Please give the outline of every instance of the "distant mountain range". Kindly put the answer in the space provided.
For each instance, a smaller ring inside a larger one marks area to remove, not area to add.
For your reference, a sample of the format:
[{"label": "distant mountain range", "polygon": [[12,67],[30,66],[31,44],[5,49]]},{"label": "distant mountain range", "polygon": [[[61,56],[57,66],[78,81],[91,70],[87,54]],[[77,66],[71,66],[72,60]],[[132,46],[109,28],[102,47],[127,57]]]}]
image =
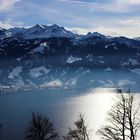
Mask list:
[{"label": "distant mountain range", "polygon": [[111,66],[115,67],[122,66],[139,66],[140,58],[140,42],[139,38],[132,39],[121,36],[122,37],[114,37],[106,36],[96,32],[90,32],[85,35],[79,35],[71,32],[67,30],[63,27],[57,25],[53,25],[49,26],[36,24],[35,26],[28,28],[18,28],[4,29],[0,28],[0,61],[6,61],[10,59],[15,62],[18,63],[30,60],[30,63],[34,62],[39,63],[47,62],[48,65],[76,65],[99,66]]},{"label": "distant mountain range", "polygon": [[[70,70],[69,68],[73,68],[80,74],[83,79],[85,79],[84,75],[89,73],[91,71],[88,69],[95,69],[99,68],[107,71],[111,71],[117,69],[124,69],[131,70],[131,72],[137,72],[139,75],[140,67],[140,42],[139,38],[131,39],[123,36],[119,37],[114,37],[106,36],[97,32],[89,33],[85,35],[81,35],[73,33],[67,30],[63,27],[59,27],[58,25],[53,25],[49,26],[36,24],[35,26],[28,28],[16,28],[6,29],[0,28],[0,90],[22,89],[34,87],[43,88],[45,82],[53,80],[56,82],[52,85],[62,85],[60,81],[54,78],[55,77],[63,78],[64,81],[69,80]],[[47,83],[45,86],[49,87],[53,83]],[[69,82],[73,85],[75,82],[75,77],[74,80]],[[92,77],[88,79],[92,79]]]},{"label": "distant mountain range", "polygon": [[31,39],[44,38],[59,37],[64,37],[71,38],[76,37],[74,36],[76,35],[71,32],[64,29],[66,28],[62,27],[58,27],[60,26],[54,24],[54,25],[51,26],[43,25],[36,24],[35,26],[28,28],[12,28],[5,30],[7,29],[2,29],[1,27],[0,31],[1,29],[1,37],[2,39],[5,38],[14,36],[19,37],[26,39]]},{"label": "distant mountain range", "polygon": [[136,40],[140,41],[140,37],[136,37],[132,39]]}]

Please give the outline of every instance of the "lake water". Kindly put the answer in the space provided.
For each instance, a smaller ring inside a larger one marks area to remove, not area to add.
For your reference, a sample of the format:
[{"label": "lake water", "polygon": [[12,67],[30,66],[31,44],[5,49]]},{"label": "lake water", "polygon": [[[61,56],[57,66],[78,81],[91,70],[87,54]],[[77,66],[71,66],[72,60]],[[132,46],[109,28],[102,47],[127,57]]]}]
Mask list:
[{"label": "lake water", "polygon": [[[125,72],[119,72],[118,73],[114,72],[109,72],[105,74],[104,72],[97,73],[93,73],[93,77],[91,79],[91,75],[85,75],[85,79],[79,80],[79,85],[69,88],[58,88],[60,87],[55,88],[38,90],[25,91],[21,91],[14,94],[10,93],[11,94],[4,94],[0,95],[0,120],[3,124],[3,130],[2,132],[3,140],[24,140],[24,133],[28,125],[29,119],[30,121],[32,111],[41,113],[48,116],[54,124],[55,128],[61,135],[65,135],[66,131],[69,126],[73,126],[73,121],[77,120],[79,113],[84,114],[89,128],[92,139],[99,139],[99,137],[96,133],[98,129],[105,122],[106,114],[112,105],[113,103],[113,99],[116,95],[114,94],[113,89],[114,85],[112,83],[118,82],[122,88],[126,88],[130,89],[136,93],[137,98],[140,102],[140,95],[139,93],[140,89],[139,84],[140,78],[138,74]],[[91,81],[91,83],[87,82],[87,81],[94,79],[94,82]],[[99,81],[100,85],[96,84],[95,81]]]}]

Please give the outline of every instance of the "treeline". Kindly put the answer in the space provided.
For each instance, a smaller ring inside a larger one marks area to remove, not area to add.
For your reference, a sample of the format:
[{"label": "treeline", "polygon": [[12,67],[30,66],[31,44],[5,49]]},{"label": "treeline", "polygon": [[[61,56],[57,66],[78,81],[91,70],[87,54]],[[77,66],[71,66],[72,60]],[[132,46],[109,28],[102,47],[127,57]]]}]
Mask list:
[{"label": "treeline", "polygon": [[[135,95],[130,93],[130,90],[128,93],[124,93],[123,94],[121,90],[119,90],[119,94],[116,95],[115,103],[114,104],[110,110],[107,115],[106,123],[97,131],[97,133],[101,138],[103,140],[138,140],[138,135],[140,127],[140,110],[140,104],[137,103],[135,99],[136,97]],[[32,112],[32,116],[28,126],[25,133],[25,139],[28,140],[79,140],[91,140],[90,136],[91,131],[89,129],[85,119],[83,115],[80,114],[78,119],[74,122],[74,128],[68,128],[66,135],[61,137],[59,135],[54,128],[52,123],[49,118],[38,113],[36,113]],[[2,127],[2,123],[0,126],[0,133],[1,135]],[[0,137],[1,140],[3,138],[1,137]],[[91,139],[94,140],[94,138]]]}]

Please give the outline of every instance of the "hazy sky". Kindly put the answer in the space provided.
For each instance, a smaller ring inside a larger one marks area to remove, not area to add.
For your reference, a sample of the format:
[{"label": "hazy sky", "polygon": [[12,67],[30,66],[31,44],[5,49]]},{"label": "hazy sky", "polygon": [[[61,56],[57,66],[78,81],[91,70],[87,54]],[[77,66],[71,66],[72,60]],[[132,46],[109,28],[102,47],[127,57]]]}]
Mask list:
[{"label": "hazy sky", "polygon": [[41,24],[57,24],[66,27],[70,30],[80,33],[86,33],[90,31],[93,32],[97,31],[98,32],[109,35],[124,35],[130,37],[140,36],[140,0],[0,0],[0,26],[7,28],[17,26],[31,26],[38,23]]}]

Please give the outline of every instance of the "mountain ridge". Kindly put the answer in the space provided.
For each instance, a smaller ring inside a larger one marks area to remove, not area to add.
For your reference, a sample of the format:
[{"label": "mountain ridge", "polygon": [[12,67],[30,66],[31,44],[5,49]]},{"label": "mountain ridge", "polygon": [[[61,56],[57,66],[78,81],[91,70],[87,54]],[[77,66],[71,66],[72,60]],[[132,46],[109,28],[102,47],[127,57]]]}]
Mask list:
[{"label": "mountain ridge", "polygon": [[[85,35],[78,35],[64,29],[64,27],[60,27],[57,25],[48,26],[42,25],[36,25],[27,29],[21,28],[16,28],[7,30],[5,29],[0,29],[0,89],[0,93],[6,92],[36,89],[53,88],[52,83],[55,85],[54,88],[62,87],[63,88],[68,88],[75,87],[75,82],[76,84],[79,77],[79,83],[83,79],[82,85],[86,85],[85,82],[85,75],[90,77],[86,82],[92,85],[93,83],[89,80],[93,80],[92,74],[92,70],[96,69],[98,69],[103,70],[103,73],[114,73],[118,70],[129,72],[133,75],[134,74],[138,77],[140,69],[140,41],[121,36],[122,37],[109,37],[96,32],[88,33]],[[69,81],[70,71],[76,71],[73,76],[74,78]],[[95,76],[96,74],[96,70],[95,71]],[[77,74],[79,75],[77,78]],[[97,80],[99,83],[101,82]],[[111,85],[113,84],[109,82]],[[13,32],[13,34],[10,33]]]},{"label": "mountain ridge", "polygon": [[[7,29],[3,28],[0,27],[0,32],[1,30],[5,30],[5,32],[7,32],[11,34],[11,36],[12,36],[18,33],[18,35],[23,34],[25,34],[32,31],[32,32],[35,31],[33,32],[39,31],[37,30],[43,31],[47,33],[47,30],[51,30],[52,32],[50,32],[51,34],[54,30],[58,30],[66,33],[65,34],[65,35],[68,34],[68,36],[59,36],[62,37],[67,37],[72,38],[77,36],[77,35],[82,37],[85,36],[83,37],[98,36],[103,36],[101,37],[105,36],[109,38],[111,38],[118,37],[116,36],[107,36],[102,34],[95,31],[96,32],[88,32],[87,34],[83,34],[73,33],[73,32],[66,29],[62,26],[62,27],[58,25],[54,24],[50,25],[37,24],[35,25],[27,28],[23,27],[15,27]],[[139,40],[139,37],[134,37],[136,38],[130,38],[129,39]],[[58,37],[60,37],[56,35],[56,34],[51,36],[50,37]],[[50,36],[42,36],[42,38],[50,38],[48,37]],[[28,37],[25,39],[34,39],[32,38]],[[37,39],[40,36],[36,36]],[[117,36],[120,37],[122,37],[122,36]],[[1,31],[0,33],[1,35]],[[40,33],[42,33],[41,31]],[[124,37],[126,36],[123,36],[123,37]],[[125,38],[127,38],[129,37],[127,37]]]},{"label": "mountain ridge", "polygon": [[[34,63],[43,63],[47,62],[48,65],[63,65],[61,66],[70,65],[78,66],[81,65],[86,65],[94,67],[101,66],[101,67],[108,66],[116,67],[127,66],[136,66],[136,67],[140,66],[140,41],[121,36],[119,37],[109,37],[104,35],[97,32],[90,32],[85,35],[78,35],[71,32],[67,30],[63,27],[61,27],[55,24],[50,26],[37,24],[36,25],[27,29],[23,28],[15,28],[7,30],[5,29],[1,29],[0,36],[2,36],[0,40],[0,61],[7,61],[10,59],[17,63],[25,63],[30,60],[30,63],[34,60]],[[104,59],[98,59],[101,55]],[[111,61],[109,57],[113,59]],[[133,59],[135,61],[129,61]],[[8,35],[4,38],[3,36]]]}]

